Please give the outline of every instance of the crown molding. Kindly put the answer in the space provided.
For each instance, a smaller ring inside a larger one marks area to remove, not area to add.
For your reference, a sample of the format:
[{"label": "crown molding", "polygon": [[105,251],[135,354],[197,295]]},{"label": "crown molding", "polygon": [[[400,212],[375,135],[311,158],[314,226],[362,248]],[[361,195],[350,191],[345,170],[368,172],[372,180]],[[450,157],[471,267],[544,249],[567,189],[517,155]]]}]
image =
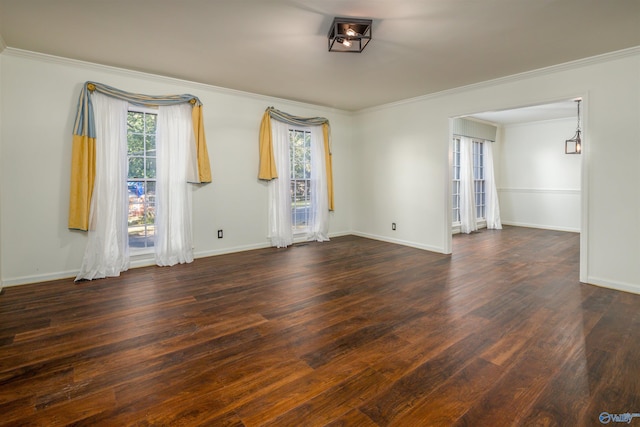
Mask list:
[{"label": "crown molding", "polygon": [[572,70],[584,67],[640,55],[640,46],[637,46],[620,50],[546,67],[528,71],[494,79],[432,93],[364,109],[357,111],[356,114],[373,112],[399,106],[411,104],[467,92],[471,90],[489,88],[504,84],[552,74],[564,71]]},{"label": "crown molding", "polygon": [[69,58],[9,47],[7,47],[2,54],[11,57],[15,57],[41,61],[68,66],[72,66],[89,70],[105,71],[127,77],[131,77],[154,81],[167,84],[172,84],[184,86],[197,90],[204,90],[229,95],[233,95],[256,100],[263,102],[268,105],[285,105],[290,107],[310,109],[346,116],[352,116],[353,112],[345,110],[309,103],[253,93],[197,82],[162,75],[139,71]]},{"label": "crown molding", "polygon": [[345,116],[356,116],[362,113],[367,113],[463,93],[471,90],[488,88],[507,83],[514,82],[597,64],[630,57],[640,55],[640,46],[620,50],[564,63],[485,81],[384,104],[355,111],[344,110],[320,105],[253,93],[150,73],[52,55],[8,47],[0,35],[0,51],[3,55],[19,57],[103,71],[109,71],[121,75],[186,86],[196,89],[212,91],[220,93],[245,97],[264,102],[269,105],[278,104],[301,108],[311,108]]}]

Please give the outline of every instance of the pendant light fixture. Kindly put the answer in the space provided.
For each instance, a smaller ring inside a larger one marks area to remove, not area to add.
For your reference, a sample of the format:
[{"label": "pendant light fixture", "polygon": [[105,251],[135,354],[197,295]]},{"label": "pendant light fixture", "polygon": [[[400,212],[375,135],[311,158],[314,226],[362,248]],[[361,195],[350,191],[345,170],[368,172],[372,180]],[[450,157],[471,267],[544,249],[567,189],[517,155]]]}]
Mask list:
[{"label": "pendant light fixture", "polygon": [[565,154],[581,154],[582,146],[581,132],[580,123],[580,106],[581,98],[575,101],[577,104],[577,127],[575,135],[572,138],[565,141]]}]

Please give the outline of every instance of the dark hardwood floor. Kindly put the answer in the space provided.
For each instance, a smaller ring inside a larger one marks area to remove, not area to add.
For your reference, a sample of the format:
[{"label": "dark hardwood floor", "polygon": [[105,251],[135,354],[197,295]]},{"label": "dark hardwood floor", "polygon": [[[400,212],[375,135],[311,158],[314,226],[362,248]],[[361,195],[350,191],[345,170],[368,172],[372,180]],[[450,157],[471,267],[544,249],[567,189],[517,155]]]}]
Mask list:
[{"label": "dark hardwood floor", "polygon": [[[454,236],[454,255],[447,256],[402,246],[350,236],[282,249],[265,249],[201,259],[187,266],[139,268],[123,273],[121,277],[74,284],[71,279],[7,288],[0,297],[0,425],[148,426],[152,425],[263,426],[419,426],[600,425],[599,414],[640,413],[640,296],[578,283],[579,235],[507,226],[504,230]],[[640,418],[630,421],[640,426]]]}]

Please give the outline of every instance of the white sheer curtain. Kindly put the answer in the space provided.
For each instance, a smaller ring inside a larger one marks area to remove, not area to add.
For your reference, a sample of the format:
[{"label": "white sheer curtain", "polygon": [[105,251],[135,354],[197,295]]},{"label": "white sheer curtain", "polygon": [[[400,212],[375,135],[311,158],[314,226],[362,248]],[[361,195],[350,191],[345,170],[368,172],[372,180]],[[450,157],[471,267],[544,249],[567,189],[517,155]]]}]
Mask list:
[{"label": "white sheer curtain", "polygon": [[467,234],[478,229],[477,223],[475,197],[473,164],[474,165],[472,140],[467,137],[460,137],[460,214],[461,232]]},{"label": "white sheer curtain", "polygon": [[324,139],[322,126],[314,126],[310,128],[311,134],[311,207],[309,222],[309,232],[307,235],[307,240],[321,241],[328,241],[328,221],[329,217],[328,198],[328,194],[324,145]]},{"label": "white sheer curtain", "polygon": [[155,259],[158,266],[170,266],[179,263],[189,263],[193,261],[192,237],[192,209],[191,192],[187,182],[196,180],[197,163],[192,117],[192,108],[188,103],[159,107],[157,119],[156,148],[157,152],[156,173]]},{"label": "white sheer curtain", "polygon": [[293,243],[293,237],[291,211],[290,164],[289,139],[289,125],[285,123],[275,120],[271,120],[271,126],[273,145],[273,152],[279,177],[268,182],[269,198],[269,236],[272,246],[281,247],[285,247]]},{"label": "white sheer curtain", "polygon": [[93,92],[91,98],[94,112],[96,132],[96,172],[90,210],[88,240],[81,268],[76,280],[89,280],[111,276],[119,276],[120,272],[128,270],[129,264],[129,256],[127,226],[127,171],[127,120],[128,102]]},{"label": "white sheer curtain", "polygon": [[485,215],[488,229],[502,229],[498,196],[494,174],[493,149],[493,143],[489,141],[484,142],[485,172],[485,195],[486,211]]}]

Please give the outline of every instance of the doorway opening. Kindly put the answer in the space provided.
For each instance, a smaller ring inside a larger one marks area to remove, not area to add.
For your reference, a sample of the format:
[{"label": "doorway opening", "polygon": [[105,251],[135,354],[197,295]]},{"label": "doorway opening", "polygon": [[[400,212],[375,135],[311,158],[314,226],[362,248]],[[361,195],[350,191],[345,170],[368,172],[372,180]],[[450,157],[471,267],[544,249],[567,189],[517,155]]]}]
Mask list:
[{"label": "doorway opening", "polygon": [[[466,231],[455,220],[460,218],[460,183],[455,181],[459,176],[459,145],[462,138],[484,141],[492,146],[493,162],[499,222],[504,225],[580,233],[580,279],[587,278],[586,261],[586,205],[586,189],[587,179],[585,166],[588,149],[577,155],[565,154],[564,142],[574,134],[577,120],[576,97],[531,106],[515,107],[502,110],[474,113],[450,118],[449,163],[448,197],[446,237],[449,243],[449,253],[453,252],[452,234]],[[586,105],[583,101],[581,121],[586,128]],[[487,202],[481,194],[482,201],[476,193],[474,199],[485,206]],[[486,221],[484,217],[478,223],[479,228],[486,228]],[[482,166],[486,166],[486,159],[481,158]],[[485,178],[486,171],[478,176]],[[477,159],[472,166],[477,169]],[[493,128],[493,137],[488,133]],[[483,183],[485,192],[487,183]]]}]

